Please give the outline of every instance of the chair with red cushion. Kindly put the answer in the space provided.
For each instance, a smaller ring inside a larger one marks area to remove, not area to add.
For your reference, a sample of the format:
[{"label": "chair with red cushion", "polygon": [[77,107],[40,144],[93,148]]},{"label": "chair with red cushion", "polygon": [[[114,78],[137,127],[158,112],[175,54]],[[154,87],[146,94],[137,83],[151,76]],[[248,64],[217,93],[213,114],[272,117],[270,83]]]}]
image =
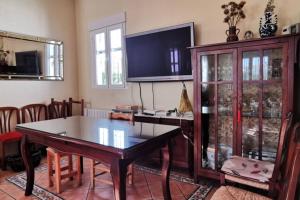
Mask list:
[{"label": "chair with red cushion", "polygon": [[21,133],[15,131],[15,128],[16,124],[20,123],[19,110],[18,108],[12,107],[0,107],[0,165],[2,169],[2,170],[6,170],[5,153],[5,148],[6,144],[16,142],[20,142],[22,135]]}]

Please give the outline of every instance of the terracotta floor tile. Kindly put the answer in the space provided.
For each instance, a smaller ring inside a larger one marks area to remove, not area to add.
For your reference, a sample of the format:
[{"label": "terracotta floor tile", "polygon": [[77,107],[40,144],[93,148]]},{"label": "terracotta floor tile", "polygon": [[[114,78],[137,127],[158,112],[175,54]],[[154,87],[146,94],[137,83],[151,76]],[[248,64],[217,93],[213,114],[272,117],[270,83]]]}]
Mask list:
[{"label": "terracotta floor tile", "polygon": [[188,198],[198,187],[197,185],[187,184],[189,183],[184,183],[176,182],[176,183],[178,187],[186,198]]},{"label": "terracotta floor tile", "polygon": [[90,190],[88,194],[87,200],[110,200],[114,199],[114,196],[112,187],[110,188],[95,188],[94,190]]},{"label": "terracotta floor tile", "polygon": [[0,192],[0,199],[3,200],[14,200],[12,197],[5,193],[1,191]]},{"label": "terracotta floor tile", "polygon": [[145,199],[151,199],[151,194],[147,185],[141,186],[134,185],[131,187],[127,187],[126,191],[126,195],[128,200]]}]

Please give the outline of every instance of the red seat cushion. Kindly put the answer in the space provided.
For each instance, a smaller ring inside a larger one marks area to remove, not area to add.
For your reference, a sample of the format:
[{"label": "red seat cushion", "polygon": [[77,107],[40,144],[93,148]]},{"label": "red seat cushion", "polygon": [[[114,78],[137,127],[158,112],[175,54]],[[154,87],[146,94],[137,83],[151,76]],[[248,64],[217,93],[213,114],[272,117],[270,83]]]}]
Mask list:
[{"label": "red seat cushion", "polygon": [[22,134],[18,132],[14,131],[15,132],[11,132],[0,134],[0,142],[4,142],[13,141],[20,140],[22,136]]}]

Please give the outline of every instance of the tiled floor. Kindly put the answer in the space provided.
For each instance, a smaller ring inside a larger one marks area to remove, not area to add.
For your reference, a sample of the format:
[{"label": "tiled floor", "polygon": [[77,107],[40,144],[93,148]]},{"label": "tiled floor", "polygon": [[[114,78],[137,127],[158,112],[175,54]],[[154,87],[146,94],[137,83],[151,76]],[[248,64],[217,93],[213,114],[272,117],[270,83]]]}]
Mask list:
[{"label": "tiled floor", "polygon": [[[89,170],[85,159],[84,172],[82,179],[82,186],[76,187],[75,183],[66,179],[63,183],[63,192],[58,195],[67,200],[86,200],[98,199],[101,200],[109,200],[113,199],[113,191],[112,186],[104,184],[97,182],[95,189],[91,189],[90,185]],[[160,176],[155,175],[143,172],[139,170],[135,170],[134,184],[131,186],[127,186],[127,199],[142,200],[158,199],[157,200],[163,199],[162,193],[161,182]],[[8,182],[5,178],[9,176],[13,176],[15,174],[10,171],[0,171],[0,200],[9,200],[16,199],[20,200],[33,199],[38,199],[33,196],[29,197],[24,197],[24,191],[18,187]],[[187,199],[195,190],[197,186],[172,180],[171,179],[170,183],[172,199],[177,200],[181,199],[182,200]],[[47,170],[39,173],[35,173],[35,183],[40,186],[53,193],[55,193],[55,187],[48,188]],[[110,178],[108,174],[108,178]]]}]

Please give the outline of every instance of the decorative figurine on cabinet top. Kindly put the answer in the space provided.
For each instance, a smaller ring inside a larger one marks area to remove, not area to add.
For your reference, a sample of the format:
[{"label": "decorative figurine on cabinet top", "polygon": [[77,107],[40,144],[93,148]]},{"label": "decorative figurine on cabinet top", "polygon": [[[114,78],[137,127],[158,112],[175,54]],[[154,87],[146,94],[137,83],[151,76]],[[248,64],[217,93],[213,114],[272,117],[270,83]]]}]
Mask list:
[{"label": "decorative figurine on cabinet top", "polygon": [[259,31],[261,38],[269,37],[274,36],[278,28],[277,25],[277,23],[278,19],[276,14],[275,16],[273,12],[275,7],[274,4],[273,6],[274,0],[268,0],[267,6],[264,13],[264,18],[260,18],[260,26]]},{"label": "decorative figurine on cabinet top", "polygon": [[227,42],[235,41],[239,41],[238,34],[240,31],[240,29],[236,28],[237,23],[242,19],[243,19],[246,17],[243,10],[242,9],[246,3],[245,1],[242,1],[238,4],[232,1],[227,4],[221,5],[222,9],[224,9],[224,13],[226,16],[223,21],[229,25],[229,30],[226,30],[227,38]]}]

